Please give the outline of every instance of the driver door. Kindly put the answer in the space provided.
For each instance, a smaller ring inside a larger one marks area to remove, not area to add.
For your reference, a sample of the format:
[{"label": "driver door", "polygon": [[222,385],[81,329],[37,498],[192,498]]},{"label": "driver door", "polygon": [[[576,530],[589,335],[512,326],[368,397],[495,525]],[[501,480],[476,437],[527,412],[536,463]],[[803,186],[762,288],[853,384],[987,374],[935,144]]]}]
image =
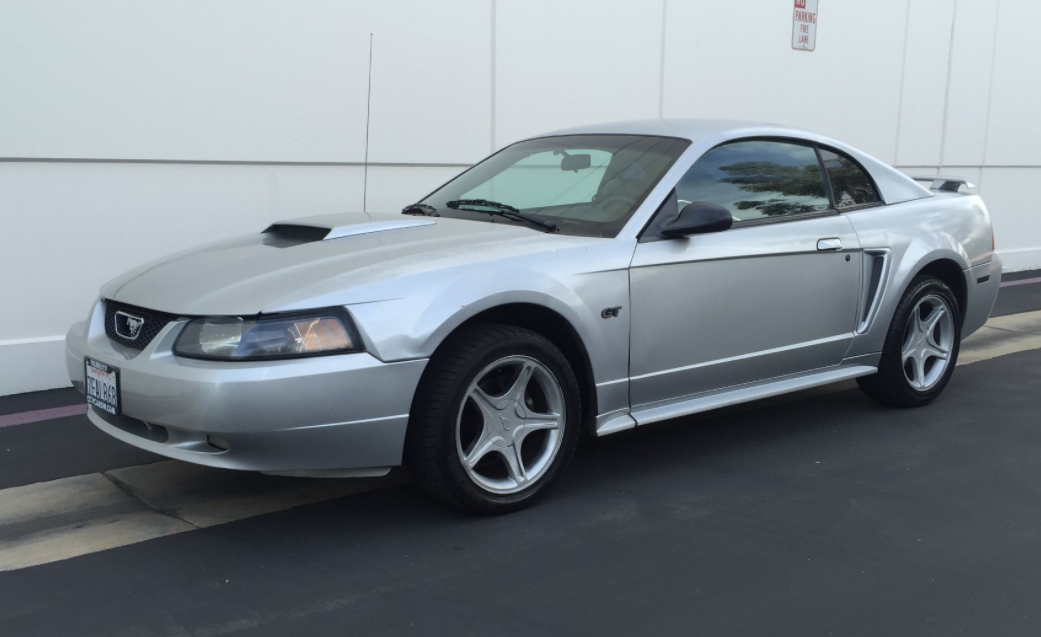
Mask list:
[{"label": "driver door", "polygon": [[657,213],[672,218],[686,201],[707,201],[727,207],[736,219],[731,230],[668,240],[654,235],[657,218],[636,248],[630,272],[631,301],[630,386],[632,407],[667,402],[840,364],[854,335],[861,280],[861,249],[851,223],[833,209],[816,150],[812,145],[768,140],[733,142],[708,151],[679,182],[672,200]]}]

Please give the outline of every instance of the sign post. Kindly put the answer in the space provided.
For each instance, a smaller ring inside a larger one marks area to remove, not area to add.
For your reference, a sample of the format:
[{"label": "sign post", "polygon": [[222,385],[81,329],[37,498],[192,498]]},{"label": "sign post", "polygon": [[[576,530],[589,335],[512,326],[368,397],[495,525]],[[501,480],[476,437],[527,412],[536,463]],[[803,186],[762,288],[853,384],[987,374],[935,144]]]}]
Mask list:
[{"label": "sign post", "polygon": [[815,47],[818,7],[818,0],[794,0],[793,26],[792,37],[792,48],[796,50],[813,51]]}]

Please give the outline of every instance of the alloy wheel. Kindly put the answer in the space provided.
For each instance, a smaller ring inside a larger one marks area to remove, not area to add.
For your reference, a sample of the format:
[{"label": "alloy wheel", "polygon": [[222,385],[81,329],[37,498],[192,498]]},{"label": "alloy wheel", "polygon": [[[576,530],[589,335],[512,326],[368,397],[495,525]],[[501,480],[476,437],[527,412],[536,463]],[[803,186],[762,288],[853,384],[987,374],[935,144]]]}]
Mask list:
[{"label": "alloy wheel", "polygon": [[508,356],[491,363],[478,373],[466,392],[456,421],[456,447],[463,468],[474,483],[489,492],[506,495],[516,493],[529,487],[541,478],[551,466],[560,449],[566,423],[564,394],[559,382],[545,364],[526,356]]},{"label": "alloy wheel", "polygon": [[948,366],[954,344],[955,334],[953,313],[946,300],[936,294],[929,294],[918,301],[906,324],[901,352],[901,357],[904,374],[911,387],[918,391],[927,391],[936,385],[943,377]]}]

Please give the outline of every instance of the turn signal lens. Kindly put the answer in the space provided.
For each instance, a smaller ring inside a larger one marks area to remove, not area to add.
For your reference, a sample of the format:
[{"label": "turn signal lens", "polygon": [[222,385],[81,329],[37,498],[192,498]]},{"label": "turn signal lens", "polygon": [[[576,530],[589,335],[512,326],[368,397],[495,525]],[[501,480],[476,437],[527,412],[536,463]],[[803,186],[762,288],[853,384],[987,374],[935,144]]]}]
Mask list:
[{"label": "turn signal lens", "polygon": [[342,323],[333,318],[318,318],[295,322],[290,330],[292,335],[304,352],[317,352],[341,349],[350,349],[353,344]]},{"label": "turn signal lens", "polygon": [[261,316],[248,318],[230,317],[207,317],[193,320],[183,329],[174,346],[174,353],[183,357],[223,360],[252,360],[288,358],[360,351],[360,341],[355,327],[346,311],[337,308],[305,314]]}]

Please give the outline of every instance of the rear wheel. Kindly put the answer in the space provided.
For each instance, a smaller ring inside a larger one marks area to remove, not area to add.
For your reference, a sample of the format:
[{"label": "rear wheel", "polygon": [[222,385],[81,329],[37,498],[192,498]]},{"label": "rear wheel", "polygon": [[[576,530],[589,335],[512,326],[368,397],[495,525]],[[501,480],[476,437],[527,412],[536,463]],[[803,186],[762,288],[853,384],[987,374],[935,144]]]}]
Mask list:
[{"label": "rear wheel", "polygon": [[406,463],[423,488],[441,502],[469,512],[488,514],[503,513],[527,506],[540,498],[569,462],[578,441],[581,403],[577,380],[566,358],[549,340],[530,330],[506,325],[482,325],[465,329],[445,343],[430,364],[413,406],[406,449]]},{"label": "rear wheel", "polygon": [[961,317],[955,296],[948,286],[939,279],[931,276],[919,276],[914,279],[898,306],[886,338],[877,374],[859,378],[858,383],[865,394],[883,404],[898,407],[919,407],[932,402],[943,390],[954,371],[959,350]]}]

